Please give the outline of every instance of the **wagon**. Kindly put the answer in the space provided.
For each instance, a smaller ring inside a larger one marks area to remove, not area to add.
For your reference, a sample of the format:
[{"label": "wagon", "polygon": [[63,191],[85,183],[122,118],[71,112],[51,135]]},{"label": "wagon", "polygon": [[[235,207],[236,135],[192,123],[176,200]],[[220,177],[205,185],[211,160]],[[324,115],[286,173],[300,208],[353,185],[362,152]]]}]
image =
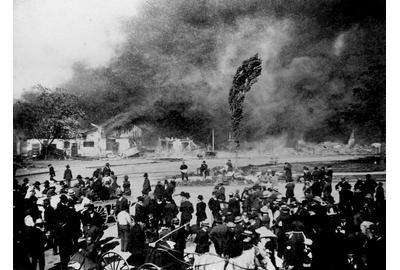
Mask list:
[{"label": "wagon", "polygon": [[173,250],[162,248],[148,248],[145,262],[139,266],[130,265],[124,257],[123,255],[113,251],[109,251],[98,255],[96,261],[96,262],[91,261],[78,253],[75,254],[71,259],[68,265],[68,270],[140,270],[184,270],[192,268],[192,263],[187,261],[178,259],[172,254]]},{"label": "wagon", "polygon": [[[103,220],[104,224],[108,223],[111,217],[113,222],[116,222],[116,217],[115,212],[114,210],[117,199],[112,199],[110,200],[98,201],[94,201],[93,204],[97,213],[99,213]],[[128,201],[130,207],[136,203],[132,201],[132,197],[127,197]]]}]

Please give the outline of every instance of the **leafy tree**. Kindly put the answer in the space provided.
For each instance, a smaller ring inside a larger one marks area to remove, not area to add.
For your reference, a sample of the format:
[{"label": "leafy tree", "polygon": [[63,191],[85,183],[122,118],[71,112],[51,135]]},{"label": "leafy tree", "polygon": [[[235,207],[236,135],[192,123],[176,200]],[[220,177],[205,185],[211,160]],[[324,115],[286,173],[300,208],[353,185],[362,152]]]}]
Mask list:
[{"label": "leafy tree", "polygon": [[37,84],[34,88],[35,91],[30,92],[14,104],[14,128],[23,132],[29,138],[33,138],[38,140],[42,146],[43,151],[46,159],[48,152],[48,146],[56,139],[70,139],[76,136],[79,129],[79,121],[84,116],[84,112],[78,106],[78,100],[76,96],[67,93],[61,89],[52,90]]}]

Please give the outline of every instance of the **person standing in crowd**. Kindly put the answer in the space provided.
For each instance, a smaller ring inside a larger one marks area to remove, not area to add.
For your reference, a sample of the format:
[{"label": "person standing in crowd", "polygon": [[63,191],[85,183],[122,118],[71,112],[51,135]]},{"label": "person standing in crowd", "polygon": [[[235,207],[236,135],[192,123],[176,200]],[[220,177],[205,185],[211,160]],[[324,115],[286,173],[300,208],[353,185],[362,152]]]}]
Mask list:
[{"label": "person standing in crowd", "polygon": [[214,227],[215,223],[215,221],[221,218],[220,212],[221,210],[219,201],[217,199],[217,193],[218,192],[214,191],[212,193],[212,199],[211,197],[208,203],[208,206],[212,214],[213,218],[213,222],[212,226]]},{"label": "person standing in crowd", "polygon": [[286,182],[291,182],[292,180],[292,165],[290,163],[286,162],[285,161],[284,166],[285,176]]},{"label": "person standing in crowd", "polygon": [[209,227],[210,227],[208,222],[203,221],[202,223],[201,221],[201,228],[196,235],[194,242],[196,245],[196,247],[195,252],[201,254],[205,254],[203,253],[209,252],[210,243],[209,234]]},{"label": "person standing in crowd", "polygon": [[184,163],[186,162],[182,161],[182,165],[180,167],[182,181],[185,181],[186,178],[186,181],[189,181],[188,176],[188,166]]},{"label": "person standing in crowd", "polygon": [[145,244],[146,239],[145,234],[143,228],[143,223],[139,222],[136,218],[136,217],[132,219],[132,226],[129,232],[128,239],[128,244],[127,249],[131,254],[131,255],[127,260],[127,262],[131,265],[135,266],[139,266],[143,264],[145,259],[145,251],[147,247],[146,242]]},{"label": "person standing in crowd", "polygon": [[125,175],[124,178],[122,185],[123,191],[123,195],[127,196],[131,196],[131,188],[130,188],[131,186],[128,175]]},{"label": "person standing in crowd", "polygon": [[229,194],[228,207],[228,211],[232,213],[232,217],[235,217],[240,215],[240,200],[238,200],[233,192]]},{"label": "person standing in crowd", "polygon": [[198,195],[198,202],[196,205],[196,214],[197,218],[196,222],[197,226],[200,226],[200,223],[205,220],[207,219],[206,210],[206,203],[203,202],[203,197],[202,195]]},{"label": "person standing in crowd", "polygon": [[208,175],[208,164],[207,166],[206,161],[203,161],[201,165],[199,171],[200,169],[200,175],[203,176],[204,180]]},{"label": "person standing in crowd", "polygon": [[330,164],[329,166],[328,164],[326,173],[327,179],[327,181],[331,183],[333,179],[333,170]]},{"label": "person standing in crowd", "polygon": [[150,182],[148,177],[148,173],[144,173],[143,177],[144,177],[143,187],[142,192],[144,194],[149,194],[149,193],[151,190]]},{"label": "person standing in crowd", "polygon": [[160,182],[162,181],[157,181],[157,183],[154,190],[154,196],[157,200],[158,198],[163,199],[165,195],[165,190],[164,185]]},{"label": "person standing in crowd", "polygon": [[294,193],[295,185],[294,181],[291,181],[287,182],[287,183],[285,187],[286,189],[286,197],[287,199],[291,199],[291,200],[293,199],[295,195]]},{"label": "person standing in crowd", "polygon": [[111,175],[111,171],[110,164],[108,163],[106,163],[105,166],[102,171],[103,176],[109,176]]},{"label": "person standing in crowd", "polygon": [[179,208],[179,209],[181,213],[181,221],[180,225],[183,225],[187,223],[192,219],[192,215],[194,211],[192,203],[189,201],[190,195],[189,193],[185,192],[182,191],[180,194],[182,198],[181,204]]},{"label": "person standing in crowd", "polygon": [[209,236],[214,245],[215,251],[219,256],[222,256],[224,247],[224,243],[226,242],[226,236],[228,229],[226,223],[223,223],[221,218],[214,220],[215,225],[213,226],[212,227]]},{"label": "person standing in crowd", "polygon": [[131,217],[129,214],[129,209],[128,204],[122,204],[120,210],[117,215],[118,236],[121,240],[121,251],[124,252],[128,251],[128,239],[130,228],[132,222]]},{"label": "person standing in crowd", "polygon": [[50,204],[50,200],[51,199],[47,198],[43,200],[43,205],[44,211],[43,215],[44,219],[44,226],[45,232],[48,236],[48,244],[52,247],[53,251],[53,255],[57,255],[58,254],[57,249],[57,245],[55,233],[56,233],[56,221],[57,223],[55,210]]},{"label": "person standing in crowd", "polygon": [[118,215],[119,212],[122,211],[122,208],[127,209],[128,214],[129,212],[129,203],[127,197],[126,199],[121,189],[117,189],[116,193],[117,199],[115,205],[114,212],[115,210],[115,215]]},{"label": "person standing in crowd", "polygon": [[136,222],[140,222],[145,223],[147,218],[147,213],[146,208],[144,205],[144,197],[142,196],[140,196],[136,199],[138,200],[135,206],[135,218]]},{"label": "person standing in crowd", "polygon": [[166,202],[164,206],[164,212],[163,210],[164,215],[163,217],[165,226],[171,228],[172,226],[172,221],[176,216],[179,212],[178,208],[176,205],[176,204],[171,202],[172,198],[173,197],[167,197],[166,200]]},{"label": "person standing in crowd", "polygon": [[227,170],[227,172],[233,172],[234,170],[233,165],[230,159],[229,159],[226,164]]},{"label": "person standing in crowd", "polygon": [[364,183],[364,196],[368,194],[370,194],[374,199],[375,192],[375,188],[376,190],[377,185],[376,181],[372,178],[370,174],[367,174],[365,177],[366,179]]},{"label": "person standing in crowd", "polygon": [[64,172],[64,176],[63,178],[65,181],[68,187],[72,186],[70,185],[71,181],[73,178],[72,172],[69,165],[66,165],[66,168]]},{"label": "person standing in crowd", "polygon": [[312,175],[308,167],[304,166],[303,169],[303,175],[304,181],[308,181],[311,182],[312,180]]},{"label": "person standing in crowd", "polygon": [[54,181],[55,180],[54,177],[56,176],[54,168],[53,168],[52,164],[48,164],[49,172],[50,180]]},{"label": "person standing in crowd", "polygon": [[383,203],[385,200],[385,196],[384,192],[383,183],[381,182],[379,182],[377,187],[376,189],[376,193],[375,198],[377,203]]},{"label": "person standing in crowd", "polygon": [[44,270],[45,266],[45,247],[47,240],[45,233],[43,231],[43,223],[41,219],[36,220],[35,224],[30,216],[25,217],[25,224],[26,226],[24,236],[24,242],[31,264],[32,269],[36,269],[38,263],[40,270]]}]

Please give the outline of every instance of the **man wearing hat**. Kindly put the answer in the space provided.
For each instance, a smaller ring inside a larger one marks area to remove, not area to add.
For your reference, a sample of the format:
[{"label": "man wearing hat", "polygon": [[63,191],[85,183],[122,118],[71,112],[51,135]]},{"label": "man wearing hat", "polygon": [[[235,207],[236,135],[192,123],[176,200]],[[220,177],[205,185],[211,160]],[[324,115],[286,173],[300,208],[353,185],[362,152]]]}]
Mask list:
[{"label": "man wearing hat", "polygon": [[191,202],[189,201],[190,195],[189,193],[185,192],[182,191],[180,194],[182,197],[181,205],[180,205],[179,209],[181,213],[181,221],[180,225],[186,224],[186,223],[191,221],[193,212],[194,212],[193,206]]},{"label": "man wearing hat", "polygon": [[148,194],[151,190],[150,182],[148,177],[148,173],[144,173],[143,177],[144,177],[143,187],[142,192],[144,194]]},{"label": "man wearing hat", "polygon": [[118,236],[121,240],[121,251],[123,252],[127,251],[128,241],[129,232],[132,221],[131,217],[129,214],[129,208],[128,204],[123,204],[121,205],[120,205],[118,213],[116,213],[117,221]]},{"label": "man wearing hat", "polygon": [[39,269],[44,270],[45,264],[45,247],[47,239],[43,231],[43,222],[41,219],[37,219],[35,223],[32,221],[28,223],[25,229],[24,234],[24,245],[30,259],[32,269],[36,269],[37,264],[39,264]]},{"label": "man wearing hat", "polygon": [[195,252],[201,254],[205,254],[203,253],[209,252],[210,241],[209,238],[209,229],[210,227],[208,222],[204,221],[200,223],[201,228],[196,235],[194,242],[196,243],[196,247]]},{"label": "man wearing hat", "polygon": [[208,166],[206,163],[206,161],[203,161],[199,169],[200,173],[200,175],[202,175],[205,180],[206,177],[206,175],[207,177],[209,173]]},{"label": "man wearing hat", "polygon": [[226,234],[228,230],[227,224],[223,223],[221,219],[220,218],[213,221],[217,224],[213,226],[209,234],[210,238],[214,245],[216,253],[220,256],[222,255],[225,241]]},{"label": "man wearing hat", "polygon": [[144,198],[143,196],[139,196],[138,198],[137,196],[137,202],[135,206],[135,218],[136,222],[139,222],[146,223],[147,217],[146,209],[144,205]]},{"label": "man wearing hat", "polygon": [[56,176],[55,171],[52,165],[53,164],[48,164],[49,172],[50,180],[53,180],[54,182],[54,177]]},{"label": "man wearing hat", "polygon": [[272,264],[275,269],[277,269],[276,265],[275,256],[274,256],[276,248],[276,236],[272,231],[268,229],[264,226],[262,226],[255,231],[258,235],[259,236],[259,240],[257,244],[257,246],[260,252],[263,256],[263,260],[264,265],[268,265],[267,266],[266,269],[270,269],[268,267],[269,264]]},{"label": "man wearing hat", "polygon": [[64,176],[63,178],[65,181],[68,187],[70,187],[70,183],[73,177],[72,172],[69,165],[66,165],[66,168],[64,172]]},{"label": "man wearing hat", "polygon": [[229,194],[228,208],[230,212],[231,212],[233,217],[239,216],[240,214],[240,201],[235,197],[233,192]]},{"label": "man wearing hat", "polygon": [[203,202],[203,197],[202,195],[198,195],[198,202],[196,205],[196,214],[197,218],[196,222],[197,226],[200,226],[200,222],[201,222],[207,219],[206,210],[206,203]]},{"label": "man wearing hat", "polygon": [[[174,202],[173,204],[170,197],[167,197],[165,203],[163,211],[163,221],[164,225],[168,227],[172,227],[172,222],[175,217],[176,219],[176,217],[179,212],[178,208]],[[179,225],[179,221],[178,219],[178,223]]]},{"label": "man wearing hat", "polygon": [[228,222],[227,225],[228,229],[226,233],[223,250],[224,257],[233,258],[241,255],[242,253],[243,248],[242,237],[236,235],[235,231],[236,225],[232,222]]},{"label": "man wearing hat", "polygon": [[117,216],[119,212],[120,212],[122,208],[127,209],[128,214],[129,212],[129,206],[128,199],[124,196],[122,191],[121,189],[117,189],[116,192],[117,199],[115,204],[114,213],[115,211],[115,216]]},{"label": "man wearing hat", "polygon": [[103,169],[102,173],[104,177],[105,176],[109,176],[111,175],[111,171],[110,164],[108,163],[106,163],[104,168]]},{"label": "man wearing hat", "polygon": [[[124,178],[122,185],[123,189],[123,194],[126,196],[131,196],[131,187],[130,189],[131,184],[130,184],[128,175],[125,175]],[[151,188],[150,189],[151,191]]]},{"label": "man wearing hat", "polygon": [[186,181],[189,181],[188,176],[188,166],[184,163],[186,162],[182,161],[182,165],[180,167],[182,181],[184,182],[186,178]]},{"label": "man wearing hat", "polygon": [[208,206],[212,214],[213,218],[213,222],[212,226],[214,226],[215,220],[221,218],[220,214],[220,210],[221,210],[219,201],[217,200],[217,196],[216,191],[213,191],[212,194],[212,199],[211,197],[208,203]]},{"label": "man wearing hat", "polygon": [[127,260],[127,261],[130,265],[137,266],[137,267],[143,264],[145,259],[145,255],[146,245],[145,240],[146,242],[145,234],[142,227],[139,223],[141,222],[137,220],[136,221],[136,217],[132,219],[132,226],[129,232],[127,249],[131,254],[131,255]]}]

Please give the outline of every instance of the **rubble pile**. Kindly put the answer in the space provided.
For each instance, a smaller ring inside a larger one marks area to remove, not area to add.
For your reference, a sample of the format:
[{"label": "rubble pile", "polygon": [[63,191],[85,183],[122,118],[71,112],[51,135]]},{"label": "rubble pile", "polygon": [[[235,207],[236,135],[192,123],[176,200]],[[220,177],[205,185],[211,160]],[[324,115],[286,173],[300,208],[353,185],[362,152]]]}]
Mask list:
[{"label": "rubble pile", "polygon": [[377,149],[371,145],[360,145],[356,144],[351,147],[346,144],[335,142],[331,142],[327,141],[327,142],[318,143],[318,144],[306,142],[298,145],[297,151],[293,149],[293,154],[326,155],[372,155],[377,154]]}]

